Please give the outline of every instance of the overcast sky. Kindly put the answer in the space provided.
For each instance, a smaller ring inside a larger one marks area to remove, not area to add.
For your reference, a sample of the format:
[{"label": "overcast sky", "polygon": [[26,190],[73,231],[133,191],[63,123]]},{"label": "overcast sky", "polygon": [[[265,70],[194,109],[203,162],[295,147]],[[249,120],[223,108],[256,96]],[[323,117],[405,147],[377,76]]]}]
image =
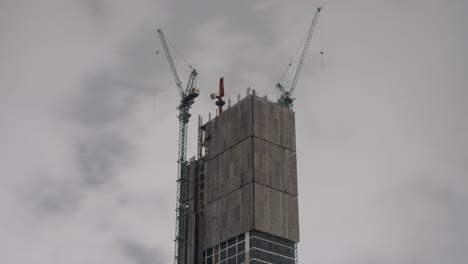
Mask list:
[{"label": "overcast sky", "polygon": [[[219,77],[225,76],[226,93],[235,101],[250,86],[273,100],[276,96],[275,85],[306,33],[318,5],[324,6],[296,92],[296,105],[301,237],[299,255],[301,263],[339,264],[386,263],[465,264],[468,260],[468,71],[468,2],[464,0],[377,1],[247,1],[93,0],[71,1],[0,0],[0,262],[7,264],[92,264],[97,263],[130,264],[171,263],[173,258],[178,122],[176,118],[178,94],[163,52],[155,30],[160,26],[186,60],[200,71],[198,86],[202,93],[192,110],[189,139],[189,154],[194,156],[196,148],[196,116],[201,114],[206,120],[209,112],[214,113],[215,106],[208,96],[216,90]],[[181,78],[186,83],[190,71],[185,61],[172,52]],[[286,85],[292,78],[293,68],[285,80]],[[319,51],[324,51],[323,68]]]}]

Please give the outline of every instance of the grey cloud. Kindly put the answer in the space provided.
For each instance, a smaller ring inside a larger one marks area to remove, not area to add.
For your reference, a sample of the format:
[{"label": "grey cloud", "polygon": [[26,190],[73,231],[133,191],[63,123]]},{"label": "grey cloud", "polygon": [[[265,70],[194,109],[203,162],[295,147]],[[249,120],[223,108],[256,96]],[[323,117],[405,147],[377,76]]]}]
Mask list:
[{"label": "grey cloud", "polygon": [[122,43],[122,52],[118,54],[117,66],[113,69],[103,69],[96,73],[92,73],[84,83],[80,95],[67,102],[68,116],[74,119],[88,131],[86,136],[76,144],[76,151],[83,174],[84,182],[86,186],[98,185],[111,179],[118,169],[123,167],[132,160],[132,146],[131,139],[126,138],[116,124],[124,125],[132,114],[135,106],[142,98],[149,97],[161,91],[155,84],[155,77],[157,73],[154,66],[156,60],[154,52],[155,32],[150,30],[137,31],[135,39]]},{"label": "grey cloud", "polygon": [[82,194],[77,184],[72,181],[51,181],[43,180],[47,177],[43,177],[41,181],[36,181],[33,189],[22,197],[32,202],[31,206],[35,212],[42,216],[52,214],[64,214],[72,212],[77,209],[82,198]]},{"label": "grey cloud", "polygon": [[[201,50],[205,50],[207,42],[211,42],[216,49],[223,50],[223,53],[228,54],[224,59],[215,62],[223,65],[224,72],[229,73],[228,80],[240,80],[243,84],[256,81],[247,78],[245,73],[253,73],[262,76],[261,80],[268,79],[275,80],[287,64],[288,57],[283,56],[276,51],[278,41],[285,37],[281,35],[281,30],[274,27],[277,23],[277,19],[282,15],[278,10],[278,3],[267,1],[256,3],[249,1],[216,1],[210,0],[201,2],[171,1],[169,7],[172,13],[190,13],[186,16],[176,16],[162,28],[168,31],[172,41],[177,44],[177,48],[186,52],[188,56],[193,56],[197,58],[192,64],[199,66],[201,74],[211,74],[204,72],[204,58],[196,55]],[[253,8],[254,5],[263,5],[265,8]],[[257,88],[266,85],[257,81]],[[264,71],[267,65],[271,67],[269,71]],[[239,89],[238,84],[230,89]],[[277,83],[272,81],[272,87]],[[306,30],[306,25],[301,29]],[[226,57],[230,58],[226,62]]]},{"label": "grey cloud", "polygon": [[106,125],[110,122],[119,120],[125,117],[132,112],[129,111],[135,102],[135,95],[127,85],[129,81],[123,81],[117,72],[111,73],[103,71],[103,72],[94,74],[88,79],[84,85],[84,88],[81,94],[71,102],[72,113],[71,114],[74,118],[85,126],[92,127],[101,127]]},{"label": "grey cloud", "polygon": [[128,240],[129,241],[124,241],[120,242],[120,247],[124,254],[131,259],[133,264],[145,264],[164,263],[160,253],[157,248],[146,247],[142,245],[137,242]]},{"label": "grey cloud", "polygon": [[96,186],[107,182],[115,176],[119,168],[124,167],[127,163],[131,161],[132,153],[132,148],[130,142],[119,134],[117,130],[110,132],[106,132],[100,135],[91,135],[81,142],[77,144],[77,150],[78,160],[83,173],[83,184],[86,186]]},{"label": "grey cloud", "polygon": [[107,7],[105,2],[104,1],[96,0],[85,0],[83,2],[86,8],[92,16],[101,20],[107,16],[107,13],[108,7]]},{"label": "grey cloud", "polygon": [[[296,1],[292,4],[284,1],[100,1],[86,0],[74,5],[57,1],[42,1],[35,6],[31,1],[2,1],[0,11],[2,34],[0,79],[12,81],[1,85],[1,98],[13,105],[1,114],[28,118],[33,111],[52,120],[42,126],[26,122],[1,122],[2,127],[15,137],[10,147],[0,149],[6,165],[10,156],[19,157],[17,163],[32,169],[1,171],[1,202],[9,210],[0,215],[0,224],[8,227],[0,240],[6,247],[2,262],[11,263],[58,263],[83,263],[92,250],[95,263],[105,263],[116,248],[126,257],[115,254],[116,264],[139,263],[166,263],[172,258],[177,144],[176,90],[163,54],[153,54],[160,46],[155,29],[160,26],[182,54],[201,71],[198,81],[203,92],[192,109],[192,116],[214,112],[215,107],[207,95],[215,91],[218,77],[225,76],[227,94],[244,94],[248,84],[274,98],[274,86],[305,33],[318,3],[325,5],[296,93],[298,164],[300,188],[301,236],[299,255],[301,263],[393,263],[462,264],[467,260],[466,130],[466,44],[466,1],[414,1],[404,7],[397,1]],[[58,110],[33,97],[37,93],[59,105]],[[321,72],[318,48],[326,48],[325,67]],[[183,64],[174,52],[181,79],[188,77]],[[42,77],[58,73],[54,78],[67,87],[53,87],[53,82]],[[50,164],[36,164],[35,154],[40,152]],[[189,130],[190,148],[195,146],[196,130]],[[54,164],[76,161],[58,170],[51,170]],[[81,68],[65,67],[72,61],[82,61]],[[25,245],[35,246],[30,256],[24,253]],[[75,252],[75,260],[66,254],[58,259],[59,252]],[[152,102],[156,93],[158,110],[153,113]],[[63,44],[81,49],[69,53]],[[47,147],[33,143],[47,138]],[[36,230],[25,232],[21,226],[31,226]],[[27,195],[18,195],[17,189],[30,191]],[[47,149],[27,155],[32,148]],[[196,119],[192,117],[190,129],[195,127]],[[123,241],[116,238],[132,236]]]},{"label": "grey cloud", "polygon": [[154,53],[156,40],[154,31],[149,28],[146,30],[140,30],[134,39],[127,42],[121,43],[120,53],[117,53],[117,64],[111,69],[104,68],[87,76],[80,94],[67,105],[71,110],[71,115],[86,126],[100,126],[124,118],[133,112],[131,111],[139,99],[145,96],[149,96],[161,91],[155,84],[156,77],[158,73],[155,68],[156,57]]}]

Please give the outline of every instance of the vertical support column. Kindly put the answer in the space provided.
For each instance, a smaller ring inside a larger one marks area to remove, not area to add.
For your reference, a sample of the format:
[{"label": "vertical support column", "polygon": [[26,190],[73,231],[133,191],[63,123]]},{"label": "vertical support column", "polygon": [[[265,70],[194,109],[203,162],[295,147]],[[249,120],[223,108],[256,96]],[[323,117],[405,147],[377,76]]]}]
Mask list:
[{"label": "vertical support column", "polygon": [[[250,237],[249,235],[250,231],[247,231],[245,234],[245,263],[249,263],[250,258],[249,254],[250,248]],[[297,264],[297,260],[296,263]]]},{"label": "vertical support column", "polygon": [[298,264],[298,252],[297,243],[294,244],[295,256],[295,264]]}]

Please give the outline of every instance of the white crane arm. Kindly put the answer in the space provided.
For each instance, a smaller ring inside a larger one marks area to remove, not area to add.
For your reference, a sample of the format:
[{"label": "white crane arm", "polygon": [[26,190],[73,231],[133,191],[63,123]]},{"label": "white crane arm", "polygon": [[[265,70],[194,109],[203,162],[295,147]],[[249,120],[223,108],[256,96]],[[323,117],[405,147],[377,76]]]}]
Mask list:
[{"label": "white crane arm", "polygon": [[303,64],[306,56],[313,33],[318,20],[319,15],[322,8],[323,7],[318,7],[317,9],[313,20],[308,34],[306,42],[304,46],[303,52],[296,71],[290,91],[290,96],[294,95],[293,94],[302,69]]},{"label": "white crane arm", "polygon": [[163,32],[162,29],[159,28],[157,31],[159,35],[165,54],[172,72],[175,81],[178,88],[180,94],[182,98],[185,96],[184,90],[181,82],[177,72],[171,55]]}]

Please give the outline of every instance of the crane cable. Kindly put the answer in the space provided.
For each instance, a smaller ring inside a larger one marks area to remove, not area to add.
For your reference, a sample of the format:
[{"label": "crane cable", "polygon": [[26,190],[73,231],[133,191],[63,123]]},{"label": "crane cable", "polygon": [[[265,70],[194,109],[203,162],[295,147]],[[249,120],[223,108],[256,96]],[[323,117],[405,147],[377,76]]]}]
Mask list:
[{"label": "crane cable", "polygon": [[286,68],[283,73],[278,83],[281,83],[285,76],[289,70],[289,69],[297,56],[297,55],[304,43],[307,37],[308,33],[308,31],[307,30],[302,40],[295,53],[293,57],[289,63],[286,67]]},{"label": "crane cable", "polygon": [[184,62],[189,68],[194,69],[192,66],[185,58],[176,48],[175,45],[173,45],[171,41],[166,37],[168,36],[165,36],[165,37],[167,41],[170,45],[176,52]]}]

